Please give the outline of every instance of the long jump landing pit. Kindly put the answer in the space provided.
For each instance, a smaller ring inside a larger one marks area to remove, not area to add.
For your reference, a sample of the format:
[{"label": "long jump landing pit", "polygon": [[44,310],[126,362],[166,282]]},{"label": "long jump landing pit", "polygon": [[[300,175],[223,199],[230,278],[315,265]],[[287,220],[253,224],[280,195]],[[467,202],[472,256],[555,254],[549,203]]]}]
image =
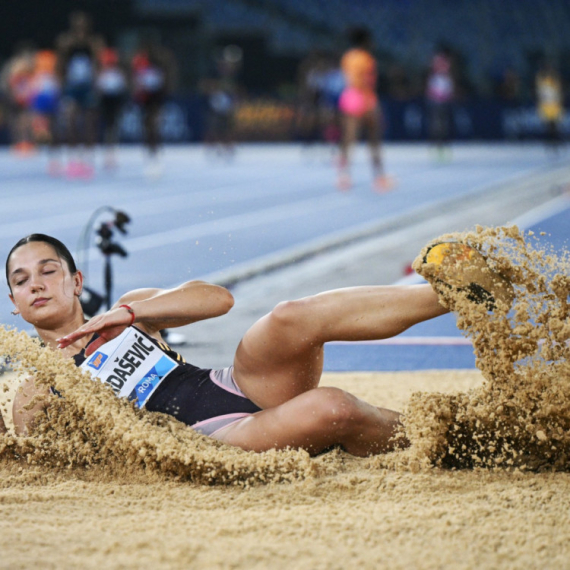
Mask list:
[{"label": "long jump landing pit", "polygon": [[[0,568],[225,568],[294,568],[305,569],[388,568],[567,568],[570,557],[570,475],[566,473],[536,473],[481,469],[456,471],[436,468],[414,472],[378,466],[375,459],[360,459],[335,451],[312,461],[322,463],[322,473],[302,480],[247,486],[208,486],[148,473],[106,475],[104,469],[47,470],[39,466],[19,467],[3,461],[0,470]],[[480,371],[458,371],[326,374],[322,383],[345,389],[375,404],[401,410],[416,390],[439,392],[464,391],[482,384]],[[250,454],[252,470],[256,468],[256,454]]]},{"label": "long jump landing pit", "polygon": [[479,370],[385,373],[325,374],[322,384],[338,386],[374,404],[405,411],[405,431],[412,444],[407,450],[360,460],[335,449],[312,459],[303,451],[287,450],[255,454],[226,446],[202,436],[165,415],[140,412],[99,383],[82,378],[72,362],[42,348],[29,337],[0,329],[0,354],[15,355],[25,370],[60,391],[31,438],[0,437],[0,568],[298,568],[302,569],[389,568],[569,568],[570,555],[570,321],[568,255],[558,258],[530,248],[516,228],[479,231],[466,237],[492,257],[494,266],[517,287],[516,302],[512,309],[498,307],[492,313],[443,287],[440,299],[458,313],[458,325],[472,338]]}]

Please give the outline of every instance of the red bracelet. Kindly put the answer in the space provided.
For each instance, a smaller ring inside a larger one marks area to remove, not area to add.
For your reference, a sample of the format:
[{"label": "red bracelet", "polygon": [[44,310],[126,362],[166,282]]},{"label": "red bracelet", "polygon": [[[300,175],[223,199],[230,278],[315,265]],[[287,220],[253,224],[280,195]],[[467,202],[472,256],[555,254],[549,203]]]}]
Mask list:
[{"label": "red bracelet", "polygon": [[129,326],[132,326],[135,320],[135,315],[134,311],[129,305],[123,304],[118,307],[120,308],[125,308],[131,315],[131,322]]}]

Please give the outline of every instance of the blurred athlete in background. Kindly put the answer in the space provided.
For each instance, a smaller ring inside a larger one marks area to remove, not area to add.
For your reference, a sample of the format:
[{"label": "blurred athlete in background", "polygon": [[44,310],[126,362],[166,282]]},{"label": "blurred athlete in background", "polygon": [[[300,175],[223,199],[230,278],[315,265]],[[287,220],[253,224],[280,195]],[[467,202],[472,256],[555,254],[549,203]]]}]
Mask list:
[{"label": "blurred athlete in background", "polygon": [[103,126],[103,141],[105,148],[104,167],[108,169],[117,167],[115,152],[115,147],[118,141],[119,120],[121,111],[126,100],[128,92],[128,83],[127,74],[120,64],[118,52],[111,48],[106,48],[101,51],[100,58],[100,65],[96,80],[96,86],[98,95],[100,114]]},{"label": "blurred athlete in background", "polygon": [[428,75],[426,89],[426,99],[427,103],[430,139],[436,148],[438,158],[442,160],[450,156],[449,144],[451,139],[452,103],[454,96],[454,83],[450,56],[447,50],[441,49],[434,55]]},{"label": "blurred athlete in background", "polygon": [[63,91],[62,102],[66,135],[65,139],[69,147],[69,159],[65,174],[72,178],[91,178],[94,172],[92,152],[97,136],[97,96],[95,84],[99,55],[104,45],[103,39],[91,32],[91,21],[88,15],[82,12],[73,12],[70,17],[70,29],[59,36],[56,42],[58,61],[57,67]]},{"label": "blurred athlete in background", "polygon": [[352,31],[350,35],[351,48],[343,56],[341,60],[341,66],[346,82],[346,87],[341,95],[339,103],[342,124],[341,153],[339,167],[338,188],[346,192],[352,185],[352,180],[350,175],[349,154],[352,147],[357,140],[361,126],[367,130],[372,162],[374,180],[373,185],[374,189],[381,192],[389,190],[394,183],[385,175],[382,162],[380,148],[382,116],[376,91],[377,75],[377,66],[376,61],[371,52],[372,48],[372,39],[369,31],[361,27]]},{"label": "blurred athlete in background", "polygon": [[159,177],[162,172],[162,166],[159,159],[159,148],[161,141],[159,122],[160,112],[167,96],[172,93],[175,87],[177,71],[173,55],[165,48],[151,38],[144,38],[132,60],[131,67],[131,80],[134,101],[141,106],[143,115],[144,139],[148,152],[148,161],[145,171],[146,175],[152,178]]},{"label": "blurred athlete in background", "polygon": [[560,126],[564,111],[563,102],[562,82],[558,73],[554,67],[550,62],[546,62],[540,68],[536,76],[536,91],[537,107],[538,113],[546,128],[546,140],[548,145],[553,151],[558,152],[562,141]]},{"label": "blurred athlete in background", "polygon": [[31,108],[32,112],[32,124],[34,139],[38,145],[45,145],[48,149],[48,173],[52,175],[61,175],[61,166],[57,153],[59,146],[58,114],[60,99],[60,86],[56,72],[57,57],[53,50],[43,50],[38,52],[35,57],[35,67],[32,82]]},{"label": "blurred athlete in background", "polygon": [[201,89],[207,97],[207,124],[205,142],[215,153],[222,157],[231,158],[235,152],[234,127],[234,118],[239,99],[243,96],[243,91],[239,83],[239,75],[243,62],[243,51],[238,45],[228,45],[223,48],[215,59],[216,66],[213,74],[201,82]]},{"label": "blurred athlete in background", "polygon": [[32,92],[32,85],[35,63],[35,50],[31,42],[22,42],[16,47],[13,55],[3,67],[0,82],[7,99],[10,122],[11,149],[18,155],[24,157],[33,153],[35,149],[33,139],[31,106]]}]

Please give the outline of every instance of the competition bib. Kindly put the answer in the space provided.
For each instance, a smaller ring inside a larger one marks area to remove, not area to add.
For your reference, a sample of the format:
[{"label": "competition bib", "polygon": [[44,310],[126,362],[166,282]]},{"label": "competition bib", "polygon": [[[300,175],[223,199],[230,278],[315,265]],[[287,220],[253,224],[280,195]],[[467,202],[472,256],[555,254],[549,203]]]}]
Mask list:
[{"label": "competition bib", "polygon": [[93,354],[81,364],[80,368],[89,372],[92,376],[109,385],[118,397],[125,397],[133,401],[138,408],[142,408],[162,381],[178,365],[175,361],[164,353],[142,333],[133,327],[128,327],[122,334],[103,345]]}]

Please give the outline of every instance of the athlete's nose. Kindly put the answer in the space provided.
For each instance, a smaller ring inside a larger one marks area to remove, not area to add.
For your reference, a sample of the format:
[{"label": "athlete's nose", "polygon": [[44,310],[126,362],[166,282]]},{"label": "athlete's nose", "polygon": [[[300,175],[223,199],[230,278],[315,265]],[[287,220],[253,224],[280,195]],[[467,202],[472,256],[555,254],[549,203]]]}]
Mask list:
[{"label": "athlete's nose", "polygon": [[44,289],[44,286],[40,278],[36,276],[32,276],[31,279],[30,284],[30,288],[32,292],[36,292]]}]

